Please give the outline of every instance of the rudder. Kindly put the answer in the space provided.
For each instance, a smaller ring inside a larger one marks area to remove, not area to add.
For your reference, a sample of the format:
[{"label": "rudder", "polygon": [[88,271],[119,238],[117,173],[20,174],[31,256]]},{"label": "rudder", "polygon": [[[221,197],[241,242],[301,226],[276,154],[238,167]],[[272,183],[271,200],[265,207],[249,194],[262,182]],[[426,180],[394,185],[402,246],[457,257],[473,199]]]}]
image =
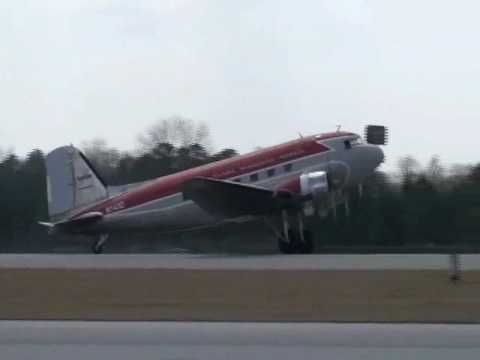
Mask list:
[{"label": "rudder", "polygon": [[99,201],[108,197],[107,187],[105,183],[82,152],[72,146],[64,146],[56,149],[49,153],[46,158],[47,182],[48,208],[51,221],[57,221],[69,216],[74,210]]}]

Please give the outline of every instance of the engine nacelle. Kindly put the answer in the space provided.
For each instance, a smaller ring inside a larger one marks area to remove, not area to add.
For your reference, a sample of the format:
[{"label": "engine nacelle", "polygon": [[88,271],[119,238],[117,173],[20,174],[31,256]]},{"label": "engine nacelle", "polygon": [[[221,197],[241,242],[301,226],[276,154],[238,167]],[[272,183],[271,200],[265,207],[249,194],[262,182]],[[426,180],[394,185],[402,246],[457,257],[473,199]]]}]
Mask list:
[{"label": "engine nacelle", "polygon": [[305,215],[310,216],[319,213],[321,214],[328,210],[329,201],[328,200],[330,188],[327,173],[324,171],[319,171],[303,174],[300,177],[300,190],[302,195],[310,195],[312,199],[305,203],[304,210]]}]

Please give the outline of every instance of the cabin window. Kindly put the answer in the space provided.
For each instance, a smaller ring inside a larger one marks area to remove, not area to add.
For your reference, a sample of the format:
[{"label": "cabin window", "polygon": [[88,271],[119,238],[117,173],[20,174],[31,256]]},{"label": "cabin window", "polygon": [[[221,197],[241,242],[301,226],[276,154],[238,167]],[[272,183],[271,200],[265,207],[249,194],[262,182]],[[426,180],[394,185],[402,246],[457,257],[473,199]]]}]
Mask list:
[{"label": "cabin window", "polygon": [[240,183],[241,182],[241,178],[237,178],[232,181]]},{"label": "cabin window", "polygon": [[352,145],[350,141],[351,140],[346,140],[344,141],[345,149],[349,150],[350,148],[351,150]]},{"label": "cabin window", "polygon": [[250,177],[250,181],[253,182],[258,181],[258,173],[253,173],[255,174],[251,174]]},{"label": "cabin window", "polygon": [[275,174],[275,168],[272,168],[267,171],[267,176],[269,177],[273,177]]},{"label": "cabin window", "polygon": [[292,165],[290,162],[289,164],[285,164],[284,167],[283,166],[285,172],[290,172],[292,169]]}]

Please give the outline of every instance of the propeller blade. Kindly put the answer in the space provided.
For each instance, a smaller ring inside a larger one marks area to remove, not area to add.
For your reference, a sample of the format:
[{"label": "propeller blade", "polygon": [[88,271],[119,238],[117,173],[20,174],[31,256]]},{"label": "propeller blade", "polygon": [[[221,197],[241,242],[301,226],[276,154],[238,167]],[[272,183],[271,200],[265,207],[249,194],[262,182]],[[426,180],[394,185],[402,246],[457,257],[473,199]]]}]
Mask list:
[{"label": "propeller blade", "polygon": [[337,211],[336,196],[336,192],[333,192],[331,196],[331,203],[333,214],[334,221],[338,220],[337,219]]},{"label": "propeller blade", "polygon": [[348,198],[345,198],[345,202],[344,203],[346,216],[349,217],[350,215],[350,209],[349,202]]}]

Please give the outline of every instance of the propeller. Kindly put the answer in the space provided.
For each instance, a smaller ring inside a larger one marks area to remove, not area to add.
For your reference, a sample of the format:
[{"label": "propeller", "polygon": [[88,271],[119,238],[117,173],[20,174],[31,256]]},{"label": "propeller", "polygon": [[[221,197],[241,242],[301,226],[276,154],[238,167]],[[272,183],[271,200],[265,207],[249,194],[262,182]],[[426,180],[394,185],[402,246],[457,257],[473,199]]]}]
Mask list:
[{"label": "propeller", "polygon": [[386,145],[388,141],[388,130],[385,126],[375,125],[368,125],[365,129],[365,138],[367,142],[367,143],[375,145]]},{"label": "propeller", "polygon": [[337,221],[337,212],[336,195],[336,191],[332,192],[330,199],[331,199],[331,204],[333,215],[334,221]]},{"label": "propeller", "polygon": [[350,215],[350,207],[348,195],[347,197],[346,195],[344,203],[345,211],[346,216],[349,217]]},{"label": "propeller", "polygon": [[349,172],[348,167],[344,163],[333,161],[328,162],[328,168],[327,175],[329,186],[332,191],[340,190],[346,184]]},{"label": "propeller", "polygon": [[342,202],[343,195],[342,190],[347,181],[349,172],[348,167],[344,163],[333,161],[328,162],[328,170],[327,174],[330,190],[330,207],[332,211],[333,215],[334,221],[337,221],[337,206]]}]

